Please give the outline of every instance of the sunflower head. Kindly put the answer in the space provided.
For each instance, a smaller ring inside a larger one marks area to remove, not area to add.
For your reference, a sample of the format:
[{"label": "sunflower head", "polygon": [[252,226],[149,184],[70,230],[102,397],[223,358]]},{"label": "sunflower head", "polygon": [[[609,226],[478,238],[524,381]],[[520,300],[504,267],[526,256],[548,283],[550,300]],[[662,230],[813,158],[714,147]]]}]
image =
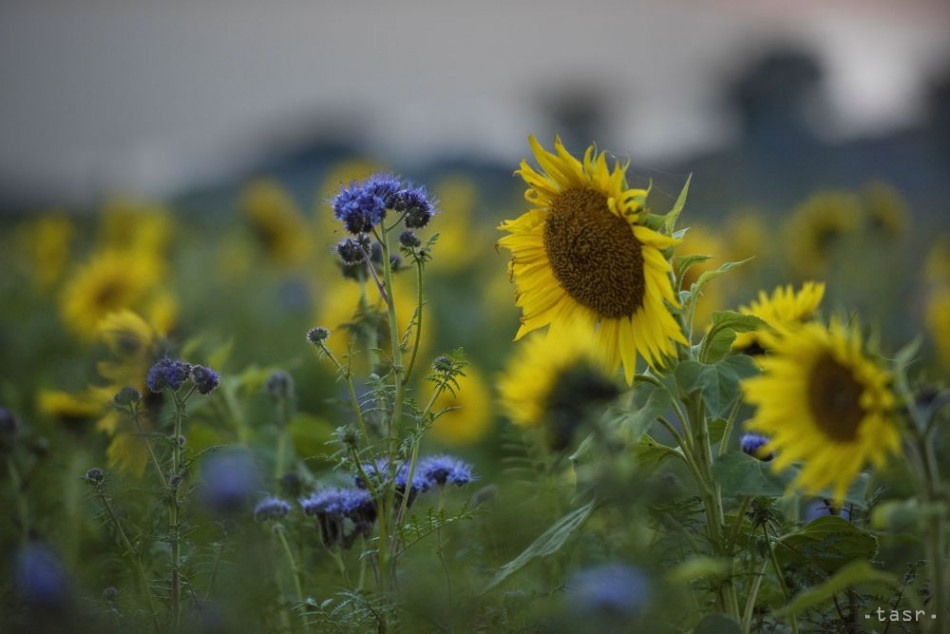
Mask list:
[{"label": "sunflower head", "polygon": [[768,336],[770,353],[761,359],[762,375],[745,380],[742,384],[746,401],[758,409],[747,425],[751,431],[764,434],[772,439],[762,448],[775,453],[774,468],[779,471],[794,462],[802,461],[801,471],[792,486],[812,495],[819,495],[830,486],[835,503],[840,505],[851,483],[868,462],[878,467],[883,465],[888,454],[899,449],[900,437],[895,418],[896,399],[891,389],[891,376],[876,360],[865,354],[858,330],[836,319],[827,327],[818,323],[808,323],[795,330]]},{"label": "sunflower head", "polygon": [[575,430],[587,416],[591,408],[604,404],[617,396],[619,391],[606,368],[603,354],[591,333],[575,326],[566,338],[534,334],[523,343],[498,383],[501,408],[516,425],[542,429],[548,445],[555,450],[563,450],[568,446]]},{"label": "sunflower head", "polygon": [[[768,328],[772,331],[797,327],[812,317],[823,297],[825,289],[825,283],[808,281],[804,283],[800,291],[795,292],[791,284],[776,288],[770,295],[760,290],[758,297],[747,306],[743,306],[738,309],[742,314],[753,315],[764,321]],[[733,350],[757,355],[767,349],[762,331],[752,331],[737,334],[733,344]]]},{"label": "sunflower head", "polygon": [[497,243],[512,252],[510,275],[516,286],[516,303],[522,310],[521,326],[515,338],[549,325],[554,336],[577,323],[594,333],[610,370],[623,366],[626,379],[632,383],[638,353],[652,365],[661,365],[665,355],[673,355],[675,342],[687,343],[669,307],[679,306],[671,282],[672,268],[665,251],[678,244],[677,240],[646,227],[646,190],[628,188],[625,180],[626,166],[616,163],[610,169],[605,154],[589,147],[580,161],[569,153],[559,139],[555,139],[555,153],[546,152],[533,136],[530,141],[540,172],[523,160],[517,172],[528,186],[524,196],[533,208],[515,220],[506,221],[498,228],[509,233]]},{"label": "sunflower head", "polygon": [[[431,436],[448,445],[467,445],[477,443],[490,431],[492,422],[491,399],[489,390],[480,372],[470,365],[454,378],[457,383],[452,390],[443,390],[433,403],[433,411],[442,412],[435,421],[431,431]],[[423,385],[420,394],[422,402],[428,402],[435,390],[435,384],[427,380]]]}]

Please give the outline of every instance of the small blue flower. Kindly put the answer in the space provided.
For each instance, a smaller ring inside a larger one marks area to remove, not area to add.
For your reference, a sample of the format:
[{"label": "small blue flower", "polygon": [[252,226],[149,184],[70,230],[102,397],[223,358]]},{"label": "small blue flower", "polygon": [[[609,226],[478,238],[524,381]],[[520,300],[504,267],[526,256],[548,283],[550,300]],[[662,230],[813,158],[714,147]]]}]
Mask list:
[{"label": "small blue flower", "polygon": [[160,393],[166,389],[170,389],[174,391],[178,390],[188,378],[190,374],[191,368],[190,364],[179,360],[172,360],[167,357],[164,357],[154,364],[147,373],[146,384],[149,390],[156,393]]},{"label": "small blue flower", "polygon": [[359,234],[371,231],[373,227],[381,223],[385,217],[387,209],[392,203],[392,198],[399,187],[398,180],[394,184],[387,177],[372,177],[362,184],[354,182],[349,187],[341,190],[334,200],[333,208],[336,218],[343,222],[347,231],[353,234]]},{"label": "small blue flower", "polygon": [[369,492],[360,489],[344,488],[330,488],[312,494],[309,498],[300,499],[300,503],[305,514],[316,517],[324,544],[328,547],[338,546],[345,549],[350,548],[357,537],[369,535],[377,516],[376,504]]},{"label": "small blue flower", "polygon": [[851,510],[850,506],[843,506],[840,510],[836,510],[831,501],[827,499],[818,499],[810,501],[805,510],[804,517],[805,524],[820,517],[833,515],[837,515],[845,520],[850,521],[851,517]]},{"label": "small blue flower", "polygon": [[244,451],[236,450],[212,454],[202,465],[200,476],[201,496],[210,511],[216,514],[228,514],[240,512],[257,493],[260,485],[260,474],[250,454]]},{"label": "small blue flower", "polygon": [[765,445],[769,442],[769,438],[755,434],[744,434],[740,440],[740,447],[743,452],[760,460],[767,462],[773,460],[773,454],[763,449]]},{"label": "small blue flower", "polygon": [[463,486],[473,480],[472,467],[463,461],[448,455],[437,455],[423,458],[417,466],[417,470],[423,479],[432,487],[437,486],[441,487],[447,484],[453,484],[457,486]]},{"label": "small blue flower", "polygon": [[410,229],[418,229],[426,226],[434,214],[434,208],[424,187],[412,187],[400,191],[396,196],[393,206],[394,211],[405,214],[404,221],[406,227]]},{"label": "small blue flower", "polygon": [[255,520],[259,522],[281,519],[289,513],[291,506],[288,502],[275,497],[267,497],[259,502],[255,507],[253,513]]},{"label": "small blue flower", "polygon": [[373,174],[363,185],[364,190],[382,199],[383,203],[386,208],[393,208],[396,203],[398,194],[403,190],[403,184],[399,179],[390,174]]},{"label": "small blue flower", "polygon": [[16,554],[14,573],[16,587],[27,602],[36,606],[51,607],[63,606],[68,600],[70,594],[69,581],[61,562],[54,552],[45,544],[33,541],[27,544]]},{"label": "small blue flower", "polygon": [[[394,480],[398,492],[404,492],[408,487],[411,495],[427,490],[430,486],[428,481],[423,477],[417,468],[412,479],[412,486],[409,488],[409,466],[406,462],[395,468]],[[390,464],[388,459],[380,458],[371,463],[366,463],[362,465],[363,472],[372,479],[384,484],[390,476]],[[356,486],[362,489],[368,488],[359,475],[354,478]]]},{"label": "small blue flower", "polygon": [[195,365],[191,371],[192,379],[199,393],[204,395],[208,394],[218,387],[219,381],[218,375],[215,371],[203,366]]},{"label": "small blue flower", "polygon": [[566,588],[572,606],[584,612],[629,617],[638,615],[649,601],[651,593],[649,579],[638,569],[624,564],[612,563],[586,569],[575,574],[568,582]]}]

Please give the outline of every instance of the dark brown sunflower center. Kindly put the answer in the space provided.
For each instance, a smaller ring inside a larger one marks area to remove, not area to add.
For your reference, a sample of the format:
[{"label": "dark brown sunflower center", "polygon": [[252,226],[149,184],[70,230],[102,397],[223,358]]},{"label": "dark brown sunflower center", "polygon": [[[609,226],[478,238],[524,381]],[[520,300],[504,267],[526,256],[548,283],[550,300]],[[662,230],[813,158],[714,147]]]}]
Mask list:
[{"label": "dark brown sunflower center", "polygon": [[857,436],[859,427],[865,415],[865,411],[860,405],[860,398],[864,387],[855,379],[851,370],[840,363],[830,355],[825,355],[818,360],[811,372],[808,382],[808,404],[813,418],[823,433],[832,440],[844,442],[853,441]]},{"label": "dark brown sunflower center", "polygon": [[564,191],[552,201],[543,234],[544,245],[553,274],[564,290],[577,302],[593,310],[601,317],[618,318],[631,315],[642,306],[646,290],[642,246],[633,233],[628,223],[610,212],[605,195],[591,189],[573,188]]},{"label": "dark brown sunflower center", "polygon": [[109,281],[97,289],[94,298],[94,305],[105,308],[110,308],[118,304],[124,291],[123,286],[117,281]]}]

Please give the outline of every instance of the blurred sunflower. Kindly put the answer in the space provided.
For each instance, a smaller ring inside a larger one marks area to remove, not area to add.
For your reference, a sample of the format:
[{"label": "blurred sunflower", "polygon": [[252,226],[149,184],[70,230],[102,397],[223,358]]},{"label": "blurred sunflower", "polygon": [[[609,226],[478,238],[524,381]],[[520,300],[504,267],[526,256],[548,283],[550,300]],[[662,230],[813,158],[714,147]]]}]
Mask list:
[{"label": "blurred sunflower", "polygon": [[67,422],[78,421],[92,418],[98,416],[102,410],[102,403],[95,395],[81,393],[76,394],[61,390],[41,389],[36,393],[36,408],[40,414]]},{"label": "blurred sunflower", "polygon": [[73,224],[69,217],[61,213],[54,212],[29,221],[19,226],[17,233],[17,242],[27,258],[34,284],[39,291],[49,291],[61,280],[69,264],[71,244],[75,233]]},{"label": "blurred sunflower", "polygon": [[898,240],[904,236],[910,222],[910,216],[906,202],[898,190],[889,184],[882,182],[872,182],[865,186],[861,192],[867,227],[872,236],[887,241]]},{"label": "blurred sunflower", "polygon": [[591,145],[580,162],[555,138],[555,154],[545,151],[533,136],[529,139],[535,156],[543,172],[538,172],[523,160],[518,171],[528,186],[525,197],[535,207],[517,219],[503,222],[499,229],[510,233],[497,242],[513,254],[509,270],[517,289],[516,304],[522,308],[521,326],[515,340],[532,331],[550,325],[550,336],[560,339],[568,326],[579,321],[594,334],[609,369],[616,371],[622,364],[627,382],[632,384],[638,353],[652,366],[660,365],[664,355],[675,353],[674,342],[687,343],[668,305],[679,306],[671,281],[672,266],[662,252],[680,242],[640,224],[648,212],[645,208],[646,190],[626,188],[625,177],[626,167],[617,163],[611,172],[604,153],[596,153]]},{"label": "blurred sunflower", "polygon": [[536,333],[519,345],[497,384],[500,406],[504,414],[518,426],[543,429],[550,448],[561,449],[567,446],[575,428],[583,421],[590,407],[603,404],[617,396],[619,392],[605,363],[605,351],[600,341],[588,330],[579,324],[567,328],[564,336],[556,338]]},{"label": "blurred sunflower", "polygon": [[[757,299],[752,301],[749,306],[740,306],[739,313],[756,316],[763,320],[773,332],[779,330],[789,330],[802,324],[814,314],[822,300],[825,289],[825,283],[808,281],[804,283],[800,291],[796,293],[791,285],[775,288],[770,296],[764,291],[760,291]],[[767,349],[764,337],[767,333],[762,331],[739,332],[732,346],[734,351],[757,354]]]},{"label": "blurred sunflower", "polygon": [[283,266],[300,265],[308,259],[312,251],[311,229],[288,191],[274,180],[261,178],[250,182],[242,190],[240,194],[239,207],[255,232],[266,254],[277,264]]},{"label": "blurred sunflower", "polygon": [[943,366],[950,367],[950,288],[940,288],[932,291],[928,297],[925,309],[925,315],[926,323],[935,347],[938,359]]},{"label": "blurred sunflower", "polygon": [[792,271],[801,278],[821,277],[837,257],[842,257],[841,251],[847,244],[848,239],[858,228],[861,216],[861,206],[858,197],[848,192],[826,192],[813,195],[793,211],[787,233],[787,254]]},{"label": "blurred sunflower", "polygon": [[120,310],[109,315],[99,322],[98,330],[99,340],[105,344],[112,356],[111,359],[99,362],[97,368],[99,374],[118,390],[126,386],[133,387],[145,394],[145,380],[148,370],[157,358],[157,333],[142,317],[130,310]]},{"label": "blurred sunflower", "polygon": [[472,264],[482,251],[475,244],[483,238],[486,245],[491,245],[491,239],[480,232],[481,225],[474,225],[472,221],[477,201],[477,188],[475,183],[469,176],[459,174],[446,177],[436,184],[433,191],[439,212],[438,226],[432,230],[440,234],[434,249],[434,256],[426,268],[435,271],[455,272]]},{"label": "blurred sunflower", "polygon": [[103,204],[99,220],[99,249],[132,253],[141,255],[150,254],[161,260],[165,255],[173,235],[173,216],[167,208],[158,203],[126,197],[116,197]]},{"label": "blurred sunflower", "polygon": [[928,252],[925,263],[924,268],[925,281],[934,285],[946,285],[950,286],[950,234],[940,234],[933,242]]},{"label": "blurred sunflower", "polygon": [[858,330],[834,319],[828,327],[818,323],[808,323],[794,331],[794,336],[776,334],[767,336],[770,353],[760,359],[763,375],[744,380],[742,384],[745,400],[758,408],[746,427],[771,438],[764,449],[775,453],[774,468],[777,472],[797,461],[802,461],[802,468],[792,487],[818,497],[829,486],[836,504],[840,506],[851,483],[868,461],[881,468],[889,454],[900,449],[900,434],[895,417],[896,399],[890,388],[891,376],[876,360],[865,355]]},{"label": "blurred sunflower", "polygon": [[82,338],[90,341],[95,337],[100,320],[114,311],[138,306],[156,286],[162,275],[162,263],[151,255],[127,252],[105,251],[96,255],[84,266],[79,269],[66,284],[60,298],[60,311],[64,324]]},{"label": "blurred sunflower", "polygon": [[[446,444],[453,445],[467,445],[475,443],[482,439],[490,430],[492,421],[491,394],[481,374],[470,364],[464,369],[464,374],[457,377],[458,387],[454,389],[454,394],[448,390],[443,391],[435,401],[432,410],[436,412],[448,410],[437,418],[430,432],[432,437]],[[420,390],[419,399],[420,403],[426,403],[431,399],[435,386],[426,380]]]},{"label": "blurred sunflower", "polygon": [[[702,255],[710,256],[707,260],[693,264],[684,274],[680,286],[681,290],[689,290],[703,273],[717,269],[723,262],[722,256],[725,250],[724,242],[712,231],[697,225],[691,225],[677,249],[677,256]],[[694,309],[694,328],[698,330],[707,326],[711,313],[722,308],[724,293],[720,278],[705,284]]]},{"label": "blurred sunflower", "polygon": [[108,350],[110,357],[97,363],[97,371],[106,384],[88,386],[81,394],[47,390],[41,390],[38,395],[38,408],[42,413],[62,419],[96,419],[95,428],[112,437],[107,452],[109,465],[139,476],[143,475],[147,461],[147,450],[139,429],[127,427],[128,422],[123,414],[115,408],[113,398],[124,387],[134,387],[144,398],[145,407],[141,408],[139,422],[142,431],[146,433],[155,427],[153,419],[156,414],[149,405],[155,403],[157,397],[146,389],[145,380],[149,369],[158,358],[159,339],[155,329],[136,313],[128,310],[122,310],[110,314],[101,321],[97,330],[98,337]]},{"label": "blurred sunflower", "polygon": [[[337,359],[342,360],[351,349],[358,356],[365,355],[367,343],[366,336],[369,332],[374,332],[376,347],[388,352],[390,339],[386,307],[375,285],[371,283],[365,285],[366,299],[365,308],[361,306],[361,285],[338,275],[335,284],[325,288],[315,312],[315,322],[330,329],[333,333],[326,341],[328,347]],[[415,335],[414,317],[418,306],[418,298],[414,280],[398,275],[393,278],[393,296],[395,300],[397,321],[403,342],[411,349]],[[421,333],[418,356],[424,356],[428,349],[433,331],[432,311],[426,310],[424,317],[426,324]],[[376,332],[365,330],[373,327]]]},{"label": "blurred sunflower", "polygon": [[755,209],[743,209],[730,214],[726,220],[723,233],[726,237],[726,250],[724,257],[729,261],[742,261],[754,258],[752,262],[747,263],[734,271],[741,275],[746,272],[752,267],[759,265],[758,259],[770,252],[770,232],[761,212]]}]

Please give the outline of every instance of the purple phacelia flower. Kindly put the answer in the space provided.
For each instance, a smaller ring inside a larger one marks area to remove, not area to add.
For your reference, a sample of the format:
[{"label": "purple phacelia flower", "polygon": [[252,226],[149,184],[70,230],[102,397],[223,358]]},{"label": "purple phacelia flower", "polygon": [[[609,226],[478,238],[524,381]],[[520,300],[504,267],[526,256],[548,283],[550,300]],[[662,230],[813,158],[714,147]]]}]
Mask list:
[{"label": "purple phacelia flower", "polygon": [[154,364],[147,373],[146,384],[149,390],[156,393],[160,393],[167,389],[177,391],[189,377],[191,370],[190,364],[180,360],[174,360],[164,357]]}]

